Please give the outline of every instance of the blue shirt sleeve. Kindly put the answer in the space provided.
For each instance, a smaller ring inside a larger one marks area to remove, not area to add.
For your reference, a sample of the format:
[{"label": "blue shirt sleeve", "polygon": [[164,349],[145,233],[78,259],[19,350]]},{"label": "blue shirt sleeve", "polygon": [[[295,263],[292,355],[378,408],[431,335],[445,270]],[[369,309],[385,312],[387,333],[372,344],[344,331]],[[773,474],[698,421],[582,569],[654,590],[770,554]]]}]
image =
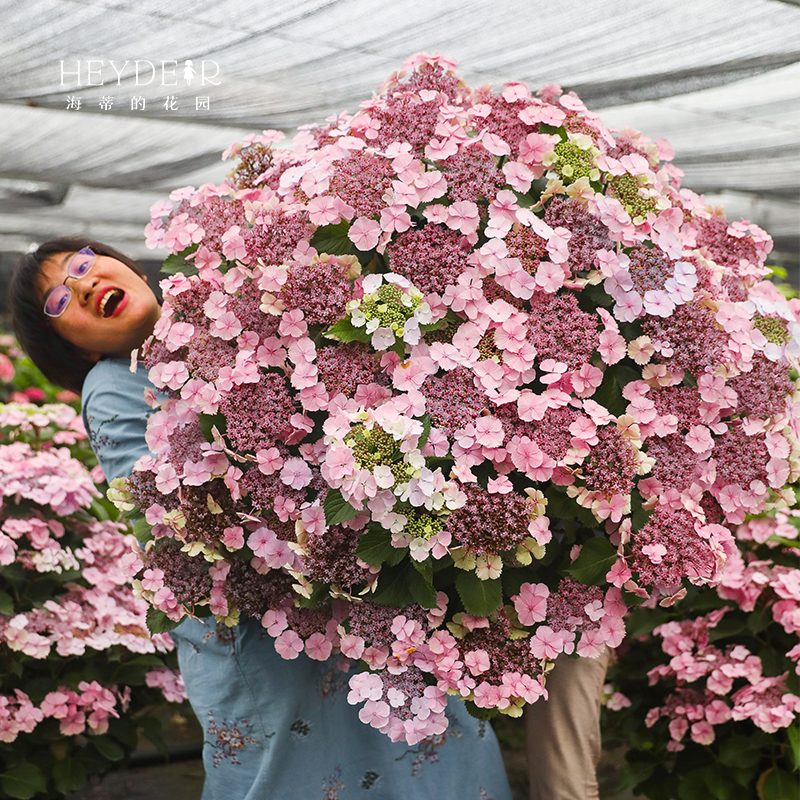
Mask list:
[{"label": "blue shirt sleeve", "polygon": [[144,400],[144,390],[152,387],[147,376],[147,370],[140,365],[136,373],[131,373],[128,361],[117,359],[106,359],[98,362],[86,376],[82,393],[82,417],[93,449],[107,480],[130,475],[137,460],[149,452],[145,439],[147,419],[154,410]]}]

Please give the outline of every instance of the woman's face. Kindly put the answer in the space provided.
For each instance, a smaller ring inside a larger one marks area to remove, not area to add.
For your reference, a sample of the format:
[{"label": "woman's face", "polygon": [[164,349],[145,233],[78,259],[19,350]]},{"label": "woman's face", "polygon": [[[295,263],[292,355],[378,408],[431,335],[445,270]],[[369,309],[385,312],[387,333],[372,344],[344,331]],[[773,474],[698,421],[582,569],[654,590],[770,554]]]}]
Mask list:
[{"label": "woman's face", "polygon": [[152,332],[160,313],[160,306],[145,277],[140,276],[122,262],[109,256],[98,255],[92,268],[84,277],[76,278],[68,277],[69,264],[74,252],[56,254],[43,263],[41,272],[42,302],[51,290],[65,281],[72,294],[69,304],[63,314],[50,320],[54,330],[64,338],[84,351],[89,358],[96,360],[104,356],[111,357],[128,358],[132,350],[138,348]]}]

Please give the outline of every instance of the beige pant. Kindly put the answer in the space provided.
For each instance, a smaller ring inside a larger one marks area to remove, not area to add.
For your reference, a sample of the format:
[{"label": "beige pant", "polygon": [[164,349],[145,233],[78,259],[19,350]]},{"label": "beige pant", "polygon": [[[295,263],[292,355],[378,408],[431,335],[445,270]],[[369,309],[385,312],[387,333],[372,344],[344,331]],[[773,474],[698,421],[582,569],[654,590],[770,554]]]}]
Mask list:
[{"label": "beige pant", "polygon": [[548,675],[546,685],[550,698],[546,701],[540,700],[525,708],[528,768],[530,784],[530,800],[595,800],[599,797],[596,769],[601,753],[600,720],[601,697],[610,651],[606,648],[604,655],[597,659],[585,658],[574,659],[564,656],[557,658],[552,672]]}]

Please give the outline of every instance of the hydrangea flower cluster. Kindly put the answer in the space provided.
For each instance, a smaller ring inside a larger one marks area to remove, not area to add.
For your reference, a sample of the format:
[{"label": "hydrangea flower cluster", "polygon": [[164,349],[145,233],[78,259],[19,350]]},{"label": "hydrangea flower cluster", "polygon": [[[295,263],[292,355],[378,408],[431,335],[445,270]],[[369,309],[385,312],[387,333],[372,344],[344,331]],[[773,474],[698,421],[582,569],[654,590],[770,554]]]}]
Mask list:
[{"label": "hydrangea flower cluster", "polygon": [[[767,733],[773,733],[792,724],[800,708],[800,697],[790,692],[786,684],[787,675],[769,676],[764,674],[762,660],[743,645],[731,645],[721,649],[708,642],[709,633],[722,619],[727,609],[723,608],[708,615],[681,623],[670,622],[658,627],[654,632],[663,639],[663,651],[672,658],[668,664],[655,667],[648,672],[651,684],[663,679],[675,681],[677,687],[663,706],[651,709],[645,721],[649,728],[661,717],[669,718],[670,750],[682,750],[681,740],[688,731],[692,741],[702,745],[711,744],[715,738],[715,726],[734,720],[751,720],[754,725]],[[800,647],[796,647],[795,659],[800,658]],[[795,570],[795,580],[799,571]]]},{"label": "hydrangea flower cluster", "polygon": [[[622,641],[626,599],[637,595],[674,603],[689,585],[719,584],[732,544],[731,525],[788,501],[782,487],[800,474],[795,385],[789,374],[798,354],[796,316],[765,278],[770,237],[750,222],[732,222],[682,186],[669,144],[632,130],[612,131],[572,93],[547,85],[535,95],[523,83],[510,83],[498,94],[469,88],[441,55],[416,54],[353,114],[301,129],[289,149],[274,147],[283,135],[268,130],[228,149],[240,161],[225,184],[180,188],[153,208],[147,242],[168,249],[162,316],[142,355],[156,390],[147,436],[151,453],[111,494],[120,507],[144,514],[149,535],[136,589],[172,624],[187,614],[211,614],[233,625],[241,613],[259,616],[283,657],[325,658],[340,652],[371,670],[351,678],[350,702],[362,704],[362,720],[409,743],[442,731],[444,693],[458,694],[483,710],[514,714],[546,693],[545,675],[561,652],[591,657]],[[547,552],[548,571],[535,568]]]},{"label": "hydrangea flower cluster", "polygon": [[[609,687],[607,730],[611,737],[621,736],[630,742],[633,759],[641,759],[637,789],[653,796],[673,797],[678,783],[701,780],[722,790],[733,782],[749,795],[755,796],[763,784],[765,797],[775,796],[776,787],[795,785],[790,773],[796,768],[797,717],[800,710],[800,569],[797,565],[799,511],[782,509],[752,518],[733,528],[734,544],[726,548],[726,558],[718,585],[691,586],[687,598],[670,609],[656,607],[650,599],[631,616],[632,632],[654,630],[652,635],[637,635],[618,652],[618,661],[612,668],[614,686]],[[698,755],[714,761],[712,770],[696,767]]]}]

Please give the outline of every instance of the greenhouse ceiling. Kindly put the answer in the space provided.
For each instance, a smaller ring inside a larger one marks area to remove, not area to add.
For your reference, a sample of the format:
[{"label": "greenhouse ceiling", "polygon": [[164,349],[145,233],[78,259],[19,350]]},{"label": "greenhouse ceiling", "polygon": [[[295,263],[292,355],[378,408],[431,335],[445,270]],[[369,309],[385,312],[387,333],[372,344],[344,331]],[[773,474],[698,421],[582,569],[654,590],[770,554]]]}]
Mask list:
[{"label": "greenhouse ceiling", "polygon": [[160,257],[145,248],[143,231],[150,205],[180,186],[222,180],[227,170],[220,152],[248,132],[277,127],[289,133],[299,125],[318,122],[344,109],[352,111],[413,51],[439,51],[459,61],[461,74],[471,86],[524,80],[533,88],[552,81],[573,90],[612,127],[633,127],[671,142],[686,185],[726,208],[729,217],[745,217],[767,229],[777,241],[772,263],[786,266],[797,281],[800,219],[800,9],[797,0],[567,0],[540,2],[533,0],[273,0],[202,0],[165,3],[159,0],[0,0],[0,252],[21,251],[56,234],[82,232],[115,245],[137,257]]}]

